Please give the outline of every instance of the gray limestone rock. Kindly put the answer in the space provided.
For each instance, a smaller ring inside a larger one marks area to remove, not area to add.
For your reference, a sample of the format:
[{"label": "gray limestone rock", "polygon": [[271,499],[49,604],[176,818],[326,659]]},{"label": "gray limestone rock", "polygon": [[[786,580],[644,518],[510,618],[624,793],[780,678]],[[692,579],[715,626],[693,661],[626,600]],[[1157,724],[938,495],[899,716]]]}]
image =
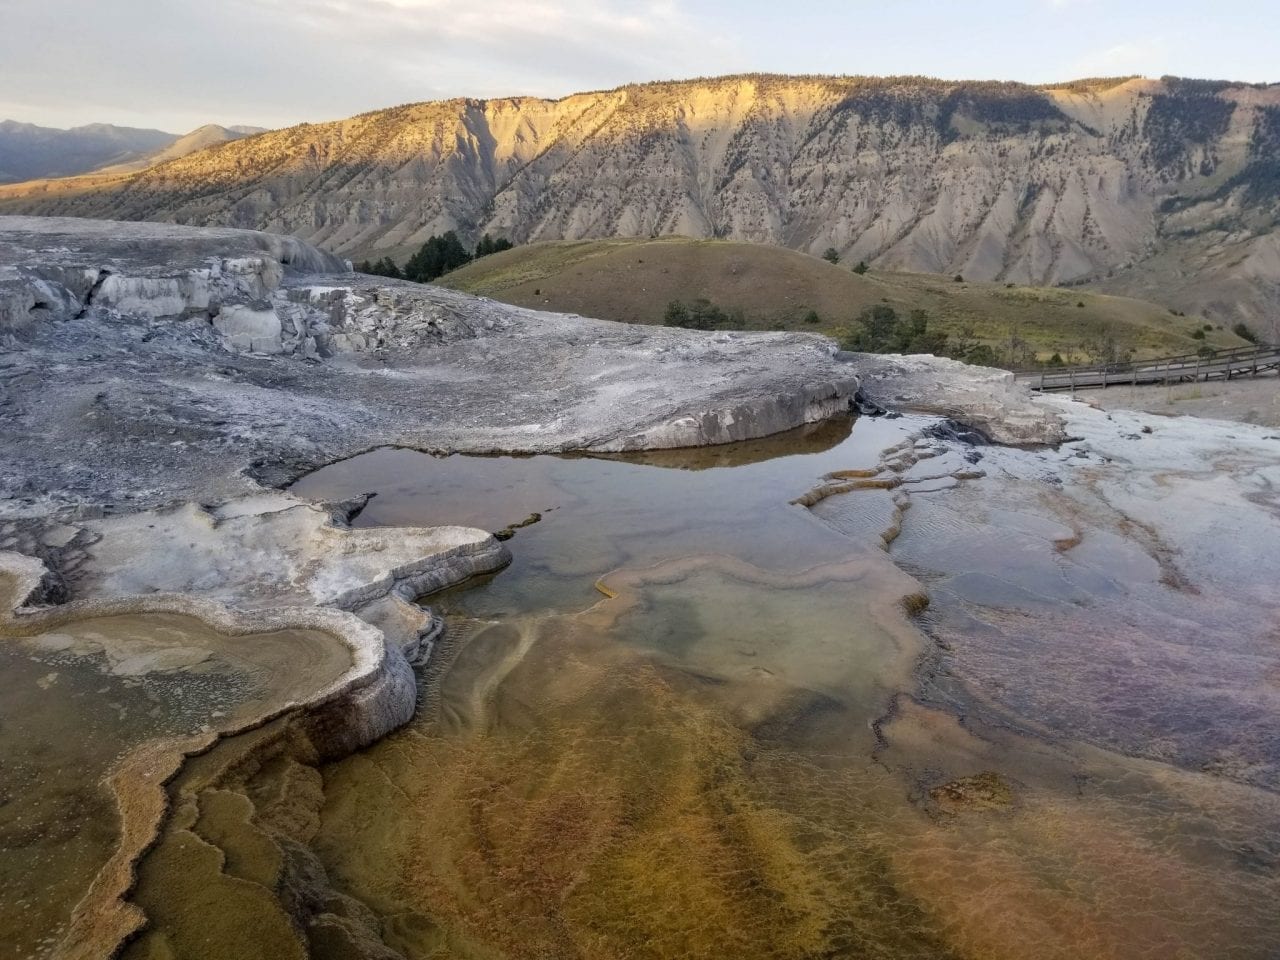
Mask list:
[{"label": "gray limestone rock", "polygon": [[395,444],[440,451],[555,452],[578,449],[619,450],[719,443],[762,436],[846,411],[860,384],[854,367],[823,337],[808,334],[701,332],[620,324],[518,308],[440,288],[352,274],[346,264],[295,239],[247,231],[99,221],[0,217],[0,330],[8,344],[0,353],[0,434],[6,455],[0,463],[0,516],[93,517],[192,500],[211,502],[258,491],[258,480],[283,484],[307,469],[378,445]]},{"label": "gray limestone rock", "polygon": [[248,304],[229,304],[222,307],[212,320],[213,326],[225,339],[230,346],[240,351],[271,355],[283,353],[281,320],[270,306],[258,308]]}]

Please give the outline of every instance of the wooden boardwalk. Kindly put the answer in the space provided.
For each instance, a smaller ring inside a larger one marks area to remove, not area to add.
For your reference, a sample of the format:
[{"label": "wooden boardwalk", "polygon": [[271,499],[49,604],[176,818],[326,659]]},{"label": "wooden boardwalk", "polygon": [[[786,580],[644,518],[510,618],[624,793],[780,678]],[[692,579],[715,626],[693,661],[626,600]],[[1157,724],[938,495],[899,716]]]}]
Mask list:
[{"label": "wooden boardwalk", "polygon": [[1016,372],[1015,377],[1035,391],[1052,391],[1101,388],[1114,385],[1171,384],[1216,379],[1230,380],[1242,376],[1252,376],[1280,369],[1280,346],[1261,345],[1220,351],[1205,355],[1195,354],[1144,361],[1085,367],[1053,368]]}]

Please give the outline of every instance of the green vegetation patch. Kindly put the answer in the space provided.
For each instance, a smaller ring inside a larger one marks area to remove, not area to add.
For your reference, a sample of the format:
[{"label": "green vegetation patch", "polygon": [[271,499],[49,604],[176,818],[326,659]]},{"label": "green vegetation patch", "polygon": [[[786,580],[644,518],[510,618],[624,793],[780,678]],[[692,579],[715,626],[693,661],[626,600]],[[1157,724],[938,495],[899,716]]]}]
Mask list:
[{"label": "green vegetation patch", "polygon": [[1205,321],[1143,300],[1094,293],[1081,288],[1038,287],[878,269],[862,262],[852,267],[784,248],[728,241],[670,237],[658,239],[615,239],[528,244],[478,260],[440,278],[443,285],[522,306],[634,323],[667,324],[703,329],[789,330],[818,332],[849,344],[886,314],[871,309],[887,306],[897,322],[912,324],[913,311],[923,311],[926,327],[920,335],[890,336],[900,349],[937,351],[978,363],[1022,368],[1057,360],[1070,364],[1193,353],[1200,345],[1221,349],[1245,344],[1231,331],[1206,331],[1204,341],[1192,337]]}]

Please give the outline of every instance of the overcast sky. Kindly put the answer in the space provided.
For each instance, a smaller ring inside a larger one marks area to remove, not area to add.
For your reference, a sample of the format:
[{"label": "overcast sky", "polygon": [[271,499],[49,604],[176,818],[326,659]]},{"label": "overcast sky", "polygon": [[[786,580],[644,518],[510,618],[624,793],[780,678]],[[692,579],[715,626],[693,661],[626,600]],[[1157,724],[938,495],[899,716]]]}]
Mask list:
[{"label": "overcast sky", "polygon": [[271,126],[336,118],[399,103],[459,96],[559,95],[640,81],[751,71],[790,73],[920,74],[959,79],[1012,79],[1040,83],[1086,76],[1165,73],[1249,81],[1280,81],[1280,11],[1276,0],[845,0],[734,3],[727,0],[273,0],[0,0],[0,117],[61,127],[99,121],[184,132],[206,122]]}]

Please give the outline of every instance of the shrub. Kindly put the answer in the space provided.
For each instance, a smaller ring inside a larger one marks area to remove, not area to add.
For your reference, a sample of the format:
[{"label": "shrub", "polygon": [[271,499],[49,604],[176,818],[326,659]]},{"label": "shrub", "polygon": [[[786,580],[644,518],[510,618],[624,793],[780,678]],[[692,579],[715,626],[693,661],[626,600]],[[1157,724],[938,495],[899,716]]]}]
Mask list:
[{"label": "shrub", "polygon": [[821,319],[816,310],[811,309],[804,315],[803,319],[805,323],[814,324],[820,323]]},{"label": "shrub", "polygon": [[863,275],[867,273],[869,269],[868,264],[864,261],[859,261],[857,265],[852,268],[852,272],[858,275]]},{"label": "shrub", "polygon": [[1202,329],[1196,329],[1191,335],[1193,339],[1201,340],[1205,340],[1205,331]]},{"label": "shrub", "polygon": [[977,344],[971,348],[962,356],[958,358],[971,365],[992,367],[1000,365],[1000,358],[994,349],[989,344]]},{"label": "shrub", "polygon": [[664,313],[664,324],[668,326],[683,327],[688,327],[689,323],[689,312],[687,307],[679,300],[673,300],[668,303]]},{"label": "shrub", "polygon": [[1055,351],[1050,358],[1046,361],[1046,365],[1050,367],[1062,367],[1066,365],[1060,353]]},{"label": "shrub", "polygon": [[1258,343],[1258,337],[1244,322],[1238,322],[1232,327],[1232,331],[1238,336],[1252,343]]},{"label": "shrub", "polygon": [[664,313],[664,325],[701,330],[710,330],[730,325],[730,317],[719,307],[704,298],[700,298],[687,305],[679,300],[670,301]]},{"label": "shrub", "polygon": [[842,342],[845,349],[864,352],[890,352],[889,344],[898,320],[897,312],[891,306],[877,304],[862,311],[856,320],[860,327],[846,336]]},{"label": "shrub", "polygon": [[839,252],[833,247],[828,247],[822,255],[822,259],[836,265],[839,262],[840,256]]},{"label": "shrub", "polygon": [[947,352],[948,338],[947,333],[929,330],[929,315],[923,310],[914,310],[906,317],[902,317],[890,306],[877,304],[863,311],[856,320],[860,327],[843,338],[842,345],[847,350],[878,353],[930,353],[944,356]]},{"label": "shrub", "polygon": [[954,282],[959,283],[963,283],[965,278],[960,274],[956,274],[954,277]]}]

